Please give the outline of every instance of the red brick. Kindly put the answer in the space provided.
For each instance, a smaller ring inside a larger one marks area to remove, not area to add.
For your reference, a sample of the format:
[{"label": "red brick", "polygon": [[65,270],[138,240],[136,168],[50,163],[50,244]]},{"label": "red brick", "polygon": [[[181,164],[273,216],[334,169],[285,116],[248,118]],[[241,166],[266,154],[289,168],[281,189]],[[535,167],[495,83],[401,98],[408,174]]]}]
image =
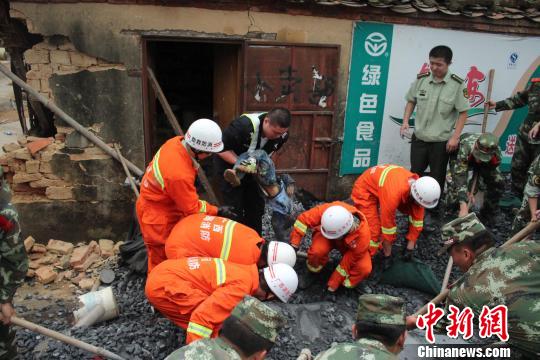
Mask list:
[{"label": "red brick", "polygon": [[114,255],[114,243],[112,240],[104,239],[100,239],[99,242],[99,246],[101,253],[102,258],[107,258]]},{"label": "red brick", "polygon": [[32,141],[27,143],[26,146],[32,155],[45,148],[52,143],[53,143],[54,139],[52,138],[41,138],[38,140]]},{"label": "red brick", "polygon": [[31,249],[31,252],[34,253],[46,253],[47,251],[47,249],[45,245],[41,244],[34,244]]},{"label": "red brick", "polygon": [[80,265],[73,266],[75,267],[73,268],[78,271],[85,271],[97,261],[100,259],[100,255],[96,253],[91,253],[84,262]]},{"label": "red brick", "polygon": [[35,239],[31,236],[29,236],[24,240],[24,244],[27,254],[31,250],[35,243]]},{"label": "red brick", "polygon": [[85,246],[78,247],[74,249],[72,255],[70,259],[70,265],[73,267],[78,266],[83,264],[84,262],[92,252],[93,248],[87,245],[83,245]]},{"label": "red brick", "polygon": [[73,251],[74,245],[71,243],[65,242],[60,240],[50,239],[48,245],[47,244],[47,249],[52,252],[55,253],[64,254],[62,255],[71,254]]},{"label": "red brick", "polygon": [[52,266],[45,266],[38,268],[35,272],[38,279],[41,283],[46,284],[47,284],[55,280],[57,276],[57,274],[54,270]]}]

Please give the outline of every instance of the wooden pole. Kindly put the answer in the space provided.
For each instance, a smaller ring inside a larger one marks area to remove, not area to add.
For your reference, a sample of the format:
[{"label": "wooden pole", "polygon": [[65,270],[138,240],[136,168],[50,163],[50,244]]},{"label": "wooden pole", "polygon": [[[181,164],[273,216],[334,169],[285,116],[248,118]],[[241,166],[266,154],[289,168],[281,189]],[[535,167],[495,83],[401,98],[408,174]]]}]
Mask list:
[{"label": "wooden pole", "polygon": [[31,322],[15,316],[11,317],[11,322],[15,325],[19,326],[55,339],[82,349],[97,355],[105,357],[110,359],[117,360],[127,360],[122,357],[103,348],[95,346],[74,338],[66,335],[41,326],[37,324]]},{"label": "wooden pole", "polygon": [[130,172],[125,161],[125,159],[120,152],[119,148],[117,144],[114,144],[114,148],[119,158],[125,173],[126,174],[131,187],[137,198],[139,197],[139,192]]},{"label": "wooden pole", "polygon": [[[183,136],[184,134],[158,82],[152,69],[147,67],[148,76],[149,76],[150,83],[156,94],[160,102],[165,113],[167,119],[173,130],[177,136]],[[198,176],[205,190],[208,195],[209,199],[214,205],[219,206],[219,202],[207,177],[203,169],[199,165],[198,170]]]},{"label": "wooden pole", "polygon": [[485,133],[486,129],[488,116],[489,112],[489,109],[487,105],[491,98],[493,83],[495,71],[494,69],[490,69],[489,71],[488,78],[488,88],[487,95],[485,100],[485,104],[483,116],[482,129],[482,133]]},{"label": "wooden pole", "polygon": [[[109,146],[95,135],[89,131],[70,116],[52,102],[50,99],[46,98],[27,84],[17,76],[4,66],[0,64],[0,71],[13,81],[15,83],[40,102],[76,130],[89,140],[95,144],[105,152],[116,160],[120,161],[116,152]],[[128,167],[135,175],[140,176],[145,172],[132,163],[126,160],[126,163]]]}]

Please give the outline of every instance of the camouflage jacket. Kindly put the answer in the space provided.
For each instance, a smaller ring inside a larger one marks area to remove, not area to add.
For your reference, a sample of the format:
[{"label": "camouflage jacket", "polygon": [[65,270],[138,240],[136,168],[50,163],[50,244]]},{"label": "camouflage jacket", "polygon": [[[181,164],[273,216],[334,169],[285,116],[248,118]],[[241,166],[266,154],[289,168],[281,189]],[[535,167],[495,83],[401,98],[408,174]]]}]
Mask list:
[{"label": "camouflage jacket", "polygon": [[183,347],[175,351],[165,358],[165,360],[220,360],[241,360],[240,355],[224,341],[219,337],[215,339],[201,339]]},{"label": "camouflage jacket", "polygon": [[511,110],[523,107],[529,105],[529,110],[527,116],[520,128],[520,132],[526,136],[535,123],[540,121],[540,85],[535,86],[530,88],[506,99],[497,102],[495,109],[497,111]]},{"label": "camouflage jacket", "polygon": [[373,359],[382,360],[390,360],[397,359],[397,356],[387,350],[386,346],[377,340],[365,338],[362,338],[353,343],[347,343],[339,344],[317,355],[316,360],[369,360]]},{"label": "camouflage jacket", "polygon": [[[530,355],[540,353],[540,243],[531,241],[523,241],[504,248],[491,248],[478,255],[470,269],[452,287],[449,294],[449,303],[462,309],[467,306],[472,309],[477,320],[482,311],[484,305],[491,308],[501,304],[508,306],[508,322],[509,344],[524,353]],[[496,336],[493,340],[499,340]]]},{"label": "camouflage jacket", "polygon": [[[475,161],[471,161],[473,148],[474,150],[475,143],[481,134],[471,133],[465,133],[460,136],[460,140],[455,162],[453,172],[455,187],[459,201],[467,202],[468,198],[467,199],[468,186],[467,182],[468,178],[468,172],[474,165],[479,166]],[[495,155],[499,163],[500,163],[502,156],[499,148]],[[488,163],[480,165],[483,166],[495,166],[495,165]]]},{"label": "camouflage jacket", "polygon": [[540,196],[540,155],[534,159],[529,168],[528,173],[528,180],[525,187],[524,191],[524,195],[529,198],[537,197]]},{"label": "camouflage jacket", "polygon": [[9,201],[11,197],[9,186],[4,180],[1,180],[0,197],[0,294],[0,303],[10,302],[17,288],[23,281],[28,269],[28,261],[24,245],[20,238],[20,229],[18,219],[18,214]]}]

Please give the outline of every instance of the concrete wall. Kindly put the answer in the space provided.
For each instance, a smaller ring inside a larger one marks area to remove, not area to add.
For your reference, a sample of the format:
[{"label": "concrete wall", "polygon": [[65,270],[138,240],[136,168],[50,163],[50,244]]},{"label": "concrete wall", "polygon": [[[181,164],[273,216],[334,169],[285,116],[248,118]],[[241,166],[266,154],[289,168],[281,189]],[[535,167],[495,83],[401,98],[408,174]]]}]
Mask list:
[{"label": "concrete wall", "polygon": [[[202,9],[198,8],[96,4],[49,4],[45,5],[11,2],[12,15],[26,19],[29,31],[46,36],[60,35],[68,37],[77,50],[111,63],[120,64],[136,75],[140,71],[142,58],[140,40],[142,34],[212,38],[249,38],[252,32],[261,32],[272,35],[277,41],[299,43],[336,44],[341,45],[339,76],[337,116],[334,126],[335,137],[342,135],[353,22],[352,20],[255,12],[250,12],[251,20],[246,11],[230,11]],[[131,119],[130,126],[143,128],[141,96],[135,96],[141,92],[141,78],[129,82],[135,89],[128,93],[118,92],[113,102],[128,104],[134,115]],[[334,150],[331,173],[331,196],[342,196],[350,190],[351,179],[346,177],[342,178],[337,177],[340,149],[338,145]],[[138,143],[130,143],[130,151],[140,155],[142,151],[142,137]],[[140,159],[136,156],[130,160],[137,162]]]}]

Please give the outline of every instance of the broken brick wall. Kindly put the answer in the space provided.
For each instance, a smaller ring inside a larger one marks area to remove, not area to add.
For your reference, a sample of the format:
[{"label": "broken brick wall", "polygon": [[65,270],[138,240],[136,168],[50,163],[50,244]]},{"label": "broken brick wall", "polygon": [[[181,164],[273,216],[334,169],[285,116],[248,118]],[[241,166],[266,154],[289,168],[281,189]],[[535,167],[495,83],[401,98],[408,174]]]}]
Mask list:
[{"label": "broken brick wall", "polygon": [[[23,236],[32,235],[42,243],[53,237],[75,242],[105,237],[121,240],[127,231],[133,212],[133,197],[129,188],[123,185],[126,176],[120,164],[77,132],[61,119],[55,116],[56,134],[54,138],[21,137],[17,142],[4,146],[5,154],[0,157],[0,162],[12,187],[14,204],[19,211]],[[130,124],[137,116],[136,112],[119,99],[119,95],[132,95],[124,66],[79,52],[66,36],[56,35],[47,37],[24,53],[24,61],[30,69],[27,73],[27,81],[29,85],[52,101],[82,125],[109,144],[116,143],[120,144],[124,156],[142,166],[142,128]]]}]

